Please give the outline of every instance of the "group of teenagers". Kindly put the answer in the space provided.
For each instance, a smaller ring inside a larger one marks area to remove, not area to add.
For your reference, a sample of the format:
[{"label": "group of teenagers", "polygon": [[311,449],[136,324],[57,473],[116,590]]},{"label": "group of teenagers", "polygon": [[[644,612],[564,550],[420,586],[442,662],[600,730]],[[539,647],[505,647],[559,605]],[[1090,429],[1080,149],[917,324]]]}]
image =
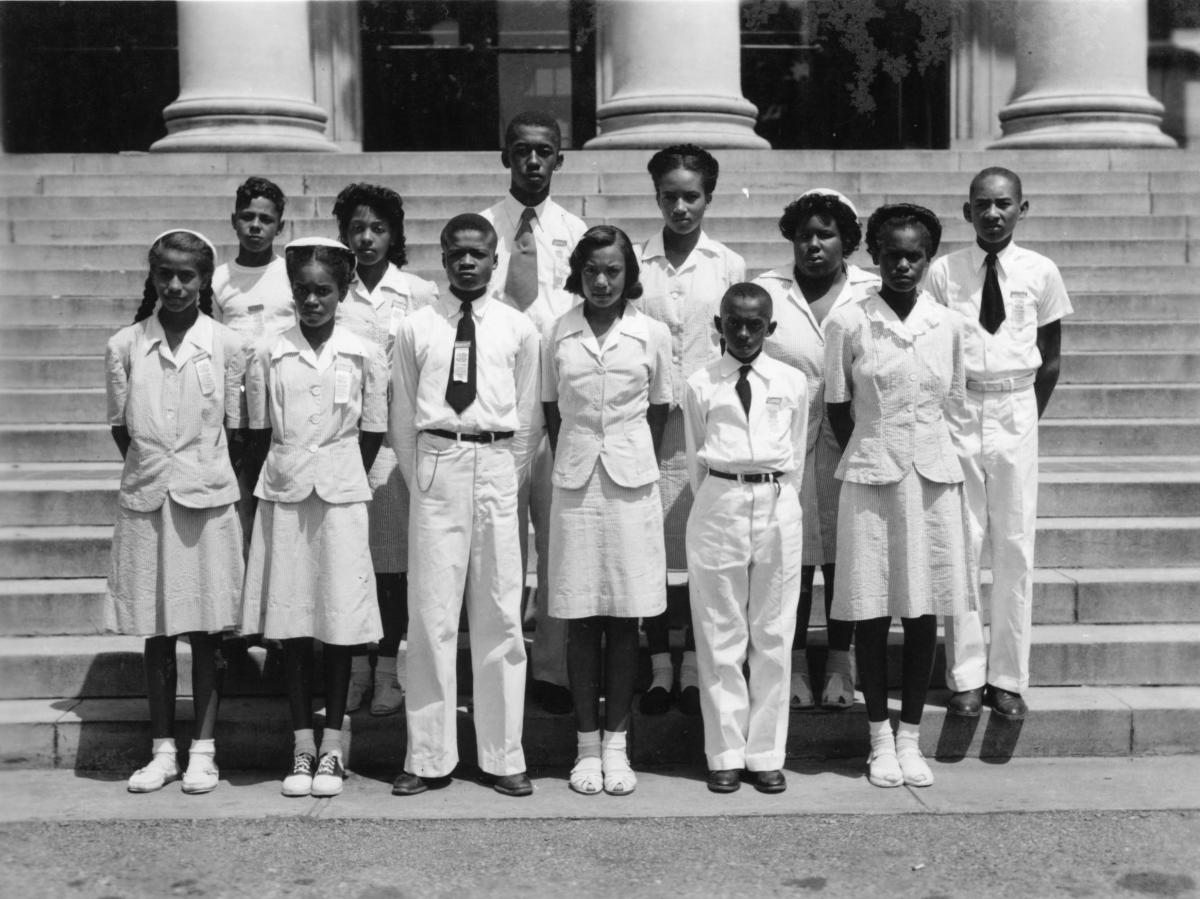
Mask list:
[{"label": "group of teenagers", "polygon": [[[458,763],[456,658],[465,601],[473,678],[472,701],[480,780],[506,796],[532,793],[521,742],[527,679],[523,604],[530,523],[537,552],[531,696],[550,711],[574,713],[579,751],[567,783],[577,793],[627,795],[637,787],[627,742],[644,631],[652,672],[639,711],[701,714],[709,790],[781,792],[790,709],[851,707],[859,684],[869,720],[868,780],[881,788],[934,782],[918,743],[941,617],[945,623],[950,714],[1025,717],[1037,485],[1037,424],[1058,378],[1060,321],[1072,308],[1055,265],[1011,239],[1028,206],[1016,173],[991,167],[974,176],[962,212],[976,232],[976,244],[935,260],[943,228],[933,211],[906,202],[883,205],[866,218],[865,243],[879,276],[847,263],[865,232],[852,200],[830,188],[809,189],[784,209],[778,228],[793,252],[788,263],[747,282],[743,258],[705,233],[702,222],[718,183],[718,160],[690,143],[657,151],[647,165],[664,226],[639,247],[616,226],[588,227],[549,196],[564,156],[555,119],[530,111],[509,122],[500,159],[511,174],[509,194],[481,213],[454,215],[439,236],[448,293],[406,271],[402,199],[384,186],[350,184],[334,203],[338,238],[299,238],[275,253],[286,198],[276,184],[255,176],[238,188],[232,220],[238,257],[219,266],[214,245],[199,232],[174,228],[152,240],[144,298],[133,323],[110,338],[106,357],[109,424],[124,461],[105,610],[109,631],[143,636],[153,757],[127,781],[131,792],[152,792],[181,777],[184,793],[210,792],[219,782],[214,739],[228,634],[257,635],[280,646],[295,747],[284,795],[330,797],[342,792],[351,711],[407,715],[406,756],[391,792],[407,797],[446,785]],[[176,638],[191,643],[194,734],[182,772],[175,743]],[[816,568],[821,569],[829,641],[819,696],[810,682],[806,650]],[[895,616],[904,628],[898,731],[888,715],[888,639]],[[314,728],[315,642],[320,641],[324,718],[319,741]],[[668,640],[672,613],[688,620],[677,673]],[[990,596],[980,601],[980,561],[986,543],[993,573]],[[668,587],[668,571],[686,572],[686,583]]]}]

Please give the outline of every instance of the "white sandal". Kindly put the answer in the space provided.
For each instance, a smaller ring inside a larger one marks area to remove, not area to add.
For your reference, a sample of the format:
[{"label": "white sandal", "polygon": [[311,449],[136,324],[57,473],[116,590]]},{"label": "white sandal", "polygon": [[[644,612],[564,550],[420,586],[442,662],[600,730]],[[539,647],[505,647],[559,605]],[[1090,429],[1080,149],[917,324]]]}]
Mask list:
[{"label": "white sandal", "polygon": [[570,773],[569,780],[569,787],[576,792],[586,795],[592,795],[600,793],[604,787],[604,779],[602,762],[599,756],[587,756],[578,758]]},{"label": "white sandal", "polygon": [[872,785],[883,788],[899,787],[904,783],[905,779],[895,751],[873,751],[868,759],[868,780]]},{"label": "white sandal", "polygon": [[626,795],[633,792],[637,784],[636,776],[629,763],[627,755],[624,751],[610,749],[603,754],[603,790],[610,795]]},{"label": "white sandal", "polygon": [[808,673],[794,671],[791,676],[790,705],[791,710],[801,710],[812,709],[816,705]]},{"label": "white sandal", "polygon": [[897,746],[897,758],[904,784],[917,787],[927,787],[932,785],[935,779],[932,772],[919,749],[915,746]]}]

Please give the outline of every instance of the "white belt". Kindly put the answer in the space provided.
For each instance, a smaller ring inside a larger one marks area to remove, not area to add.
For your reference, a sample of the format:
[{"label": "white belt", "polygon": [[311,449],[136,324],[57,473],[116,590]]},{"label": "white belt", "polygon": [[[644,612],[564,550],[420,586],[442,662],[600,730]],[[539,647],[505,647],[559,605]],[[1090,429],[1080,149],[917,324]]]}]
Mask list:
[{"label": "white belt", "polygon": [[967,379],[966,384],[967,389],[982,392],[1013,392],[1032,387],[1035,381],[1034,373],[1011,378],[988,380],[981,380]]}]

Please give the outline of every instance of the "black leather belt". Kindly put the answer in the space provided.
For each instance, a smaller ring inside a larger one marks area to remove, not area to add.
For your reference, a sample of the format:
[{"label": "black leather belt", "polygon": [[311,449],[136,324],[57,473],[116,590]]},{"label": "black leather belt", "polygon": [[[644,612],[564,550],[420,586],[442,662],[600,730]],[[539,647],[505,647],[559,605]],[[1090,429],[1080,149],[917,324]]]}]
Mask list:
[{"label": "black leather belt", "polygon": [[776,482],[783,476],[783,472],[774,472],[741,474],[731,473],[710,469],[708,473],[713,476],[718,478],[737,481],[741,483],[761,483]]},{"label": "black leather belt", "polygon": [[514,437],[514,432],[508,431],[464,432],[463,433],[440,429],[428,429],[423,432],[452,440],[474,443],[493,443],[499,440],[508,439]]}]

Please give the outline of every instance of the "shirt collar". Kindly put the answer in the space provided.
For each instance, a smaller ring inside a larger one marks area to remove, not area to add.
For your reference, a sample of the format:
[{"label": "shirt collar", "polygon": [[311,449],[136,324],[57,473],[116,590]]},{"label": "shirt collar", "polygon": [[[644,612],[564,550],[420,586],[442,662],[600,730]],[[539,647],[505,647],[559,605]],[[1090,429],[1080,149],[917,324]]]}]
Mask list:
[{"label": "shirt collar", "polygon": [[[656,258],[666,258],[662,229],[658,229],[646,243],[640,255],[640,259],[646,261]],[[718,242],[711,238],[701,229],[698,241],[693,251],[712,257],[719,256]],[[690,253],[688,259],[692,259]]]},{"label": "shirt collar", "polygon": [[[745,363],[725,351],[718,362],[718,370],[722,379],[727,379],[737,374],[739,370]],[[767,358],[764,351],[760,351],[751,364],[751,370],[765,380],[769,380],[764,370],[764,362]]]},{"label": "shirt collar", "polygon": [[[986,261],[987,252],[976,242],[972,242],[971,247],[972,254],[971,258],[975,269],[980,270],[984,269]],[[1011,255],[1012,251],[1017,247],[1015,240],[1010,240],[1008,244],[996,254],[998,262],[1001,268],[1005,267],[1005,263]]]},{"label": "shirt collar", "polygon": [[[311,364],[316,365],[316,355],[301,329],[299,323],[281,334],[272,348],[270,358],[274,361],[288,355],[297,355]],[[362,344],[349,330],[335,325],[332,334],[322,349],[333,356],[340,355],[348,355],[364,357],[368,354]]]},{"label": "shirt collar", "polygon": [[[195,321],[185,334],[173,356],[176,362],[180,364],[196,352],[201,352],[211,356],[213,341],[213,320],[201,312]],[[166,355],[171,356],[165,332],[157,315],[153,314],[147,321],[145,334],[147,339],[146,353],[161,349]]]},{"label": "shirt collar", "polygon": [[351,283],[351,295],[356,299],[360,297],[375,306],[381,305],[385,301],[387,292],[403,295],[408,294],[406,281],[400,269],[393,263],[389,262],[385,271],[374,291],[368,291],[365,284],[356,273]]},{"label": "shirt collar", "polygon": [[[510,218],[514,229],[518,227],[522,214],[527,207],[514,197],[510,192],[506,192],[503,201],[503,207]],[[553,201],[549,195],[539,204],[532,207],[535,213],[536,221],[544,226],[546,216],[552,207]]]},{"label": "shirt collar", "polygon": [[[487,309],[491,307],[493,301],[499,301],[503,289],[493,288],[471,302],[473,317],[480,319],[486,314]],[[448,289],[445,295],[439,294],[438,301],[445,316],[452,319],[461,312],[462,301]]]},{"label": "shirt collar", "polygon": [[[646,317],[631,301],[626,301],[624,312],[619,321],[613,324],[619,334],[633,338],[644,344],[649,343],[649,330]],[[584,314],[585,302],[581,299],[562,316],[562,323],[556,339],[561,340],[570,336],[582,334],[587,337],[592,335]]]},{"label": "shirt collar", "polygon": [[925,291],[920,290],[913,308],[906,319],[901,320],[881,296],[877,288],[863,302],[865,313],[868,319],[882,324],[891,331],[906,339],[913,339],[941,325],[941,319],[936,315],[935,302]]}]

